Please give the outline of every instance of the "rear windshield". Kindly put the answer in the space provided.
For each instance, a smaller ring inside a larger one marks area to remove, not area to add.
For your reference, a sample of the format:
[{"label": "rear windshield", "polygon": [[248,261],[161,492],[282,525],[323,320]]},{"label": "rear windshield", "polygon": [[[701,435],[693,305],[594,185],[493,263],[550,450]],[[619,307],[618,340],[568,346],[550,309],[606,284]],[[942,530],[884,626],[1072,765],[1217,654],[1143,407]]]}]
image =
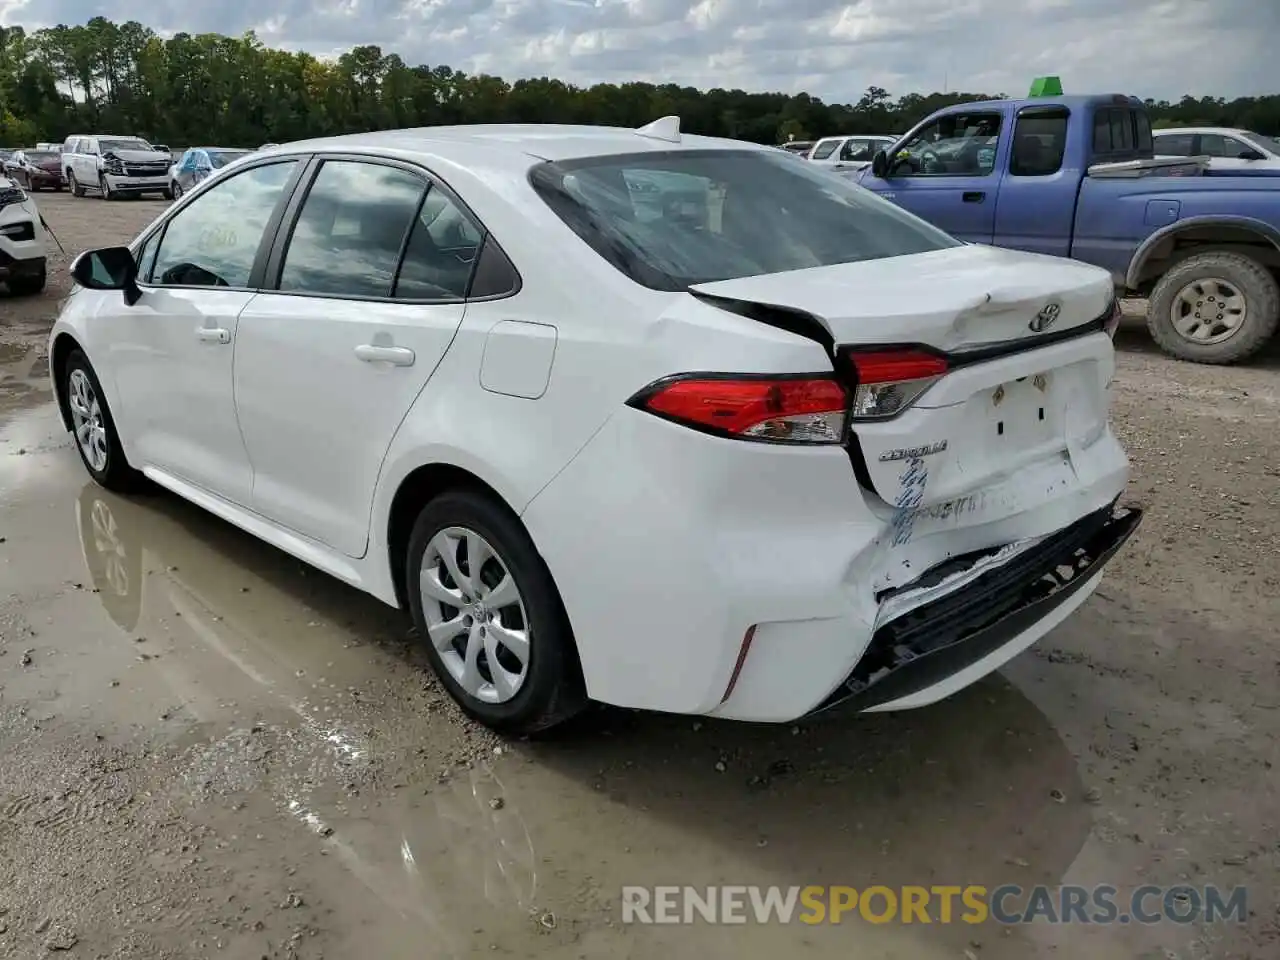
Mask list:
[{"label": "rear windshield", "polygon": [[28,159],[33,162],[42,162],[57,159],[59,154],[49,151],[29,151],[26,155]]},{"label": "rear windshield", "polygon": [[215,169],[219,169],[235,160],[248,155],[250,151],[209,151],[211,166]]},{"label": "rear windshield", "polygon": [[138,139],[105,139],[99,141],[100,151],[104,153],[117,150],[138,151],[150,151],[154,149],[148,142]]},{"label": "rear windshield", "polygon": [[531,185],[565,223],[594,250],[635,281],[653,289],[679,291],[692,284],[921,253],[960,245],[959,241],[848,180],[820,167],[799,164],[773,150],[689,150],[609,156],[540,164],[531,171]]}]

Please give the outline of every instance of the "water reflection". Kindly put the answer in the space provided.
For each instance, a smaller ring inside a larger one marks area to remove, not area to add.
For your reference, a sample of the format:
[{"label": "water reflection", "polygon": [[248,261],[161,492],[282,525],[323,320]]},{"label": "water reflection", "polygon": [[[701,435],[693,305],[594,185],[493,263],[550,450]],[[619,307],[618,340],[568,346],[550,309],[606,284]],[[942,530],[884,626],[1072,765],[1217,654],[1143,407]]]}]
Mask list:
[{"label": "water reflection", "polygon": [[[428,928],[452,956],[467,956],[465,932],[475,925],[458,908],[482,902],[523,920],[538,893],[537,855],[517,800],[518,790],[487,761],[457,772],[419,797],[381,797],[376,819],[359,810],[362,797],[376,794],[388,757],[379,753],[379,723],[395,719],[366,713],[349,695],[350,683],[380,672],[368,649],[349,644],[350,633],[324,620],[298,618],[298,601],[252,571],[223,560],[170,514],[204,525],[207,521],[162,495],[137,501],[118,497],[89,482],[76,500],[76,520],[84,561],[100,602],[128,645],[145,631],[148,652],[159,661],[148,677],[161,679],[203,736],[186,751],[180,776],[170,785],[172,797],[197,815],[217,819],[220,811],[246,812],[261,824],[281,815],[304,829],[285,836],[295,857],[307,842],[328,855],[385,908],[413,928]],[[230,542],[274,562],[273,550],[232,532]],[[154,694],[141,679],[140,695]]]}]

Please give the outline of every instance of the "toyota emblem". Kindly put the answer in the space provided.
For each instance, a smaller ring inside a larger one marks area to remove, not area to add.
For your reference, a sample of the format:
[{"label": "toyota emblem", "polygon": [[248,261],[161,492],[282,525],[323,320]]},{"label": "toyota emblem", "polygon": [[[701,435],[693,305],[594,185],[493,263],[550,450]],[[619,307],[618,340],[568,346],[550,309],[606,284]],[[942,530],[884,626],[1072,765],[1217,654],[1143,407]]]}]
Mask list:
[{"label": "toyota emblem", "polygon": [[1031,321],[1028,325],[1030,330],[1035,333],[1040,333],[1049,329],[1057,320],[1060,314],[1061,308],[1059,304],[1051,302],[1043,307]]}]

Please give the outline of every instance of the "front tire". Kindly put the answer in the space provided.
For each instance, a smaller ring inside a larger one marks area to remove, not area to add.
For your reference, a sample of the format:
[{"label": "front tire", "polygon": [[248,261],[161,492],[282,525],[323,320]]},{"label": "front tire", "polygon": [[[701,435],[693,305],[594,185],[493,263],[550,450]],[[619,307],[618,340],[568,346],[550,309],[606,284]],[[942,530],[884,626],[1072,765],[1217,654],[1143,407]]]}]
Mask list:
[{"label": "front tire", "polygon": [[111,189],[109,182],[105,174],[100,174],[99,181],[99,187],[101,194],[101,198],[106,201],[113,201],[118,199],[118,194]]},{"label": "front tire", "polygon": [[63,370],[63,397],[71,421],[74,442],[87,471],[94,480],[106,489],[124,493],[139,489],[144,483],[143,475],[130,466],[125,456],[116,427],[96,374],[84,353],[77,349],[70,354]]},{"label": "front tire", "polygon": [[1176,264],[1156,283],[1148,304],[1147,326],[1156,343],[1167,353],[1184,360],[1208,364],[1231,364],[1245,359],[1259,351],[1274,335],[1280,322],[1280,284],[1267,268],[1247,255],[1219,250],[1197,254]]},{"label": "front tire", "polygon": [[430,501],[420,512],[409,540],[405,589],[414,621],[438,678],[466,714],[500,733],[521,736],[544,731],[572,717],[588,704],[571,627],[551,574],[517,516],[496,498],[479,492],[459,489],[447,492]]},{"label": "front tire", "polygon": [[30,296],[39,294],[44,291],[47,281],[47,270],[42,267],[37,274],[32,276],[12,277],[7,281],[11,294],[19,296]]},{"label": "front tire", "polygon": [[178,181],[174,181],[171,185],[170,190],[170,199],[177,199],[182,197],[184,190]]}]

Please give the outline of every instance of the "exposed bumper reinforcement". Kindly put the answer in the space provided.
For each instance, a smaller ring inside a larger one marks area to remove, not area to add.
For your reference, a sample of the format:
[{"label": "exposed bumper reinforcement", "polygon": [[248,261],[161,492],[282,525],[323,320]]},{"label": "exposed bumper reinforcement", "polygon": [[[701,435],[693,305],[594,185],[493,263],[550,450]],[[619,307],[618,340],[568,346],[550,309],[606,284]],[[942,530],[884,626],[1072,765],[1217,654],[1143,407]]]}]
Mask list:
[{"label": "exposed bumper reinforcement", "polygon": [[917,693],[965,669],[1016,638],[1073,595],[1109,562],[1140,524],[1144,512],[1140,508],[1110,506],[1085,517],[1010,561],[946,596],[912,610],[880,627],[850,676],[813,713],[840,706],[857,712]]}]

